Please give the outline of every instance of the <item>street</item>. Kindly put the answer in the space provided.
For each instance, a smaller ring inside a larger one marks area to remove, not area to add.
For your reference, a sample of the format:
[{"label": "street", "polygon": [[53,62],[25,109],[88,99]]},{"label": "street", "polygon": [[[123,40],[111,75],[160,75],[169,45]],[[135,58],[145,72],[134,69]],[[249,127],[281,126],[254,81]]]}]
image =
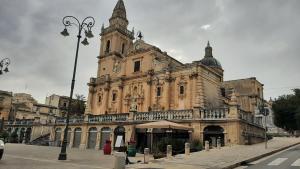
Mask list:
[{"label": "street", "polygon": [[272,155],[258,160],[250,163],[244,166],[241,166],[235,169],[246,169],[244,168],[251,169],[299,169],[300,167],[300,145],[298,145]]},{"label": "street", "polygon": [[58,147],[35,146],[20,144],[5,144],[5,152],[3,157],[0,161],[0,168],[3,169],[84,169],[103,169],[112,168],[113,164],[113,156],[108,155],[103,155],[103,151],[89,150],[67,149],[68,156],[68,160],[64,161],[58,161],[57,159],[61,148]]}]

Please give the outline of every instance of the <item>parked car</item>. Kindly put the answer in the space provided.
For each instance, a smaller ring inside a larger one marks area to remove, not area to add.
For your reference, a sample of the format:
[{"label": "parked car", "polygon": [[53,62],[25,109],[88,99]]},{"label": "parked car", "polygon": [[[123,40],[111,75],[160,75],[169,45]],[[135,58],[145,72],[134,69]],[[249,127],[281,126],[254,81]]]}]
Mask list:
[{"label": "parked car", "polygon": [[4,141],[2,140],[0,140],[0,159],[1,161],[4,151]]}]

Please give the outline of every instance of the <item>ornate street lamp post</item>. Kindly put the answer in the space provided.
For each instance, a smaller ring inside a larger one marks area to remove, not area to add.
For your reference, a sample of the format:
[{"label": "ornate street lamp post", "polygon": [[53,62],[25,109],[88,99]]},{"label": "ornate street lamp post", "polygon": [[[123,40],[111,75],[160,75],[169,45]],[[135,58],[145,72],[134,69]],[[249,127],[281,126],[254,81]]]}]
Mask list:
[{"label": "ornate street lamp post", "polygon": [[66,160],[67,158],[66,149],[67,143],[67,139],[69,123],[69,116],[71,108],[71,105],[75,80],[76,71],[78,54],[79,46],[82,30],[84,30],[85,34],[85,38],[84,39],[81,43],[84,45],[88,45],[89,44],[87,40],[87,38],[92,38],[93,36],[91,29],[94,26],[95,22],[94,18],[90,16],[85,18],[81,23],[78,19],[73,16],[65,16],[62,21],[65,27],[63,31],[60,33],[64,36],[69,36],[69,34],[67,30],[67,27],[74,25],[78,27],[78,33],[77,38],[78,38],[74,65],[73,74],[70,93],[69,102],[66,120],[66,128],[65,126],[63,141],[60,154],[59,155],[58,160]]},{"label": "ornate street lamp post", "polygon": [[1,60],[0,63],[0,75],[4,74],[2,73],[5,72],[5,73],[9,72],[8,67],[9,64],[10,66],[10,59],[9,58],[5,58]]}]

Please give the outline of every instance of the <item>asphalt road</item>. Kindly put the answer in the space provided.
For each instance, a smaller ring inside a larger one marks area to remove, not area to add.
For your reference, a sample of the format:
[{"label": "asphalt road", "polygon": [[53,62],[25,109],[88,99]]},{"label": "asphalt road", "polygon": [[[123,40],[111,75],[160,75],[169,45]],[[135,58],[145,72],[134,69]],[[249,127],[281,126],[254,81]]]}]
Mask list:
[{"label": "asphalt road", "polygon": [[300,145],[296,145],[298,146],[295,146],[272,155],[261,159],[250,163],[243,166],[241,166],[235,169],[246,169],[244,168],[251,169],[300,169]]}]

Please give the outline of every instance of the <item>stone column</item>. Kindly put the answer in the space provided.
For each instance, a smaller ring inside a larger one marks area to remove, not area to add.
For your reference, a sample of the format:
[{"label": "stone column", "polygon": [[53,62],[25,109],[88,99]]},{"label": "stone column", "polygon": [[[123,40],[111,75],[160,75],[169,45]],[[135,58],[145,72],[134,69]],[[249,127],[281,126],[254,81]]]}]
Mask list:
[{"label": "stone column", "polygon": [[118,113],[121,113],[123,110],[122,105],[123,107],[123,86],[124,88],[123,84],[120,84],[119,87],[119,100],[118,104],[119,102],[118,107]]},{"label": "stone column", "polygon": [[70,139],[69,148],[72,148],[73,147],[74,133],[74,132],[71,128]]},{"label": "stone column", "polygon": [[106,87],[104,89],[104,96],[103,101],[104,99],[103,108],[103,112],[106,112],[108,109],[108,101],[109,93],[109,89],[110,88]]},{"label": "stone column", "polygon": [[146,111],[148,111],[148,108],[151,107],[152,99],[152,94],[151,90],[152,84],[152,80],[149,78],[147,81],[147,100],[148,98],[146,105],[147,105],[146,109],[147,107]]},{"label": "stone column", "polygon": [[95,150],[99,150],[100,145],[101,131],[100,129],[98,132],[97,130],[97,134],[96,143]]},{"label": "stone column", "polygon": [[149,70],[148,72],[147,79],[147,90],[146,94],[147,92],[147,97],[148,99],[146,103],[147,108],[146,111],[148,111],[149,106],[151,109],[152,101],[152,89],[151,91],[152,87],[152,76],[154,75],[154,71],[153,70]]},{"label": "stone column", "polygon": [[195,93],[194,88],[194,77],[192,73],[189,77],[190,78],[189,89],[189,99],[190,103],[189,103],[191,108],[194,107],[193,101],[194,99],[194,91]]},{"label": "stone column", "polygon": [[87,141],[87,139],[88,131],[86,126],[82,128],[81,141],[79,148],[79,149],[84,150],[82,149],[86,149]]},{"label": "stone column", "polygon": [[169,110],[170,105],[169,101],[170,102],[169,90],[170,84],[169,83],[171,82],[167,81],[166,80],[165,88],[166,86],[165,91],[166,89],[165,96],[165,102],[166,100],[165,104],[166,102],[165,106],[165,110]]}]

